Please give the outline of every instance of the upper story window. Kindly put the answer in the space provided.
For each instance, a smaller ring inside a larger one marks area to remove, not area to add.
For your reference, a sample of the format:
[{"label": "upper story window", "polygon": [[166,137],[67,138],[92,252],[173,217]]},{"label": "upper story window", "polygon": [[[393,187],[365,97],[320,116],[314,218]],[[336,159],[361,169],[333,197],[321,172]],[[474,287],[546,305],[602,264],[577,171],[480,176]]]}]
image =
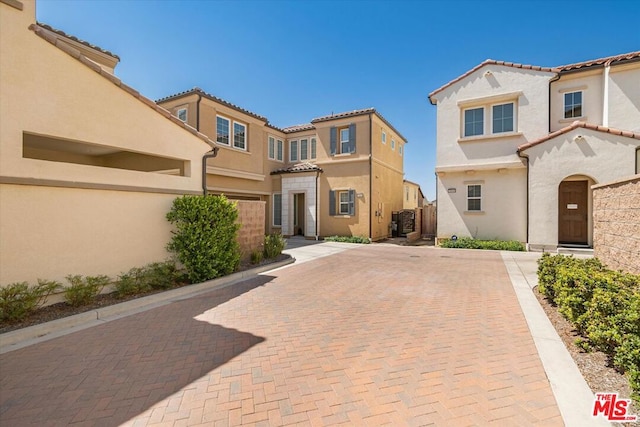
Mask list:
[{"label": "upper story window", "polygon": [[268,158],[272,160],[276,160],[281,161],[283,160],[283,141],[270,136],[268,138]]},{"label": "upper story window", "polygon": [[233,144],[235,148],[240,148],[238,149],[246,150],[246,125],[234,121],[234,140]]},{"label": "upper story window", "polygon": [[317,147],[316,138],[311,138],[311,157],[312,159],[316,159],[317,153]]},{"label": "upper story window", "polygon": [[290,141],[290,161],[305,161],[309,160],[316,159],[317,151],[317,144],[315,136],[314,138],[303,138],[299,140],[294,140]]},{"label": "upper story window", "polygon": [[405,195],[406,201],[409,201],[409,187],[407,186],[405,186]]},{"label": "upper story window", "polygon": [[403,153],[403,146],[404,145],[400,144],[398,146],[398,151],[401,156]]},{"label": "upper story window", "polygon": [[295,140],[294,141],[290,141],[290,161],[293,162],[298,161],[298,142],[299,141]]},{"label": "upper story window", "polygon": [[484,135],[484,108],[480,107],[481,108],[476,108],[464,110],[464,136],[467,137],[471,136]]},{"label": "upper story window", "polygon": [[481,211],[482,205],[481,207],[482,185],[480,184],[471,184],[467,186],[467,211]]},{"label": "upper story window", "polygon": [[220,116],[217,116],[216,121],[216,141],[222,144],[229,145],[230,127],[230,120]]},{"label": "upper story window", "polygon": [[187,120],[187,108],[182,108],[177,110],[177,115],[178,119],[184,122],[188,121]]},{"label": "upper story window", "polygon": [[582,117],[582,91],[576,92],[564,93],[564,119]]},{"label": "upper story window", "polygon": [[505,104],[493,105],[492,110],[493,133],[513,132],[514,128],[514,103],[507,103]]},{"label": "upper story window", "polygon": [[276,142],[276,160],[282,161],[283,159],[283,141],[278,139]]},{"label": "upper story window", "polygon": [[395,149],[396,143],[394,139],[391,139],[391,150],[394,151],[395,151]]},{"label": "upper story window", "polygon": [[216,118],[216,141],[221,144],[227,145],[231,145],[231,129],[233,129],[233,137],[232,146],[237,149],[246,150],[247,148],[247,125],[227,118],[219,115]]},{"label": "upper story window", "polygon": [[308,160],[309,156],[309,146],[308,139],[301,139],[300,142],[300,160]]},{"label": "upper story window", "polygon": [[381,139],[382,144],[386,144],[386,133],[383,131],[382,130]]},{"label": "upper story window", "polygon": [[340,127],[330,127],[330,155],[354,153],[356,152],[356,128],[355,124],[349,124],[351,125]]}]

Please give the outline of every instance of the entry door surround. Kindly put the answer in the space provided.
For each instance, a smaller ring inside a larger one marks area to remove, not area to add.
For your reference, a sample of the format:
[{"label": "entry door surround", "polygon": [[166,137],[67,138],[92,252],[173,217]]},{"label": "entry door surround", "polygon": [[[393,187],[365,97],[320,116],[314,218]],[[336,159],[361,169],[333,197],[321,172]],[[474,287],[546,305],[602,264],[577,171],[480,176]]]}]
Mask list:
[{"label": "entry door surround", "polygon": [[564,181],[560,183],[559,191],[558,244],[588,244],[588,197],[589,187],[587,179],[578,181]]}]

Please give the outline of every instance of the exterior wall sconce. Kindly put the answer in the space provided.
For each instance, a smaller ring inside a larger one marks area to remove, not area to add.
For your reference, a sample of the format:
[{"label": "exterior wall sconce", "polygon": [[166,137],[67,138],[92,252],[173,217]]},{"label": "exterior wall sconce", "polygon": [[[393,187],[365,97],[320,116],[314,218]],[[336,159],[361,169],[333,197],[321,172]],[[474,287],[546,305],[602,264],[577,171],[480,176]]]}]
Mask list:
[{"label": "exterior wall sconce", "polygon": [[489,70],[487,70],[486,72],[485,70],[484,77],[488,77],[492,76],[492,72]]},{"label": "exterior wall sconce", "polygon": [[576,135],[573,140],[575,141],[573,142],[577,142],[584,141],[585,139],[583,135]]}]

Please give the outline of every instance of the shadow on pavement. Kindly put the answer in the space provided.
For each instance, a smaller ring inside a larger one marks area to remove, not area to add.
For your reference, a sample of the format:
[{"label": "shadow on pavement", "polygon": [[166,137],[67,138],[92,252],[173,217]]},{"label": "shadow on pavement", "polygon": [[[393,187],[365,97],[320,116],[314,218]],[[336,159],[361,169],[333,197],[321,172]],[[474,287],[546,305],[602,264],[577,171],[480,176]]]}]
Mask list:
[{"label": "shadow on pavement", "polygon": [[73,423],[96,425],[118,425],[138,415],[255,345],[264,341],[262,337],[196,320],[196,315],[270,282],[274,277],[264,275],[232,286],[110,322],[42,343],[0,355],[0,425],[65,425]]}]

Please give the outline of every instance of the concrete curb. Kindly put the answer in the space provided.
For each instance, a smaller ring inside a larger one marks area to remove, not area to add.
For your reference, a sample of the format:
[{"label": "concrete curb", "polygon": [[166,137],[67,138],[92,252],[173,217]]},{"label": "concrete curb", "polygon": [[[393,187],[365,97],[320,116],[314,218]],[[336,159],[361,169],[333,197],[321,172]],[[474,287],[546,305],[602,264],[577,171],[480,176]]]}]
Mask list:
[{"label": "concrete curb", "polygon": [[135,299],[82,313],[45,323],[5,333],[0,335],[0,354],[2,354],[65,335],[120,318],[152,309],[180,300],[196,296],[213,290],[220,289],[257,276],[262,273],[286,266],[297,261],[293,256],[288,259],[269,264],[201,283],[187,286]]}]

